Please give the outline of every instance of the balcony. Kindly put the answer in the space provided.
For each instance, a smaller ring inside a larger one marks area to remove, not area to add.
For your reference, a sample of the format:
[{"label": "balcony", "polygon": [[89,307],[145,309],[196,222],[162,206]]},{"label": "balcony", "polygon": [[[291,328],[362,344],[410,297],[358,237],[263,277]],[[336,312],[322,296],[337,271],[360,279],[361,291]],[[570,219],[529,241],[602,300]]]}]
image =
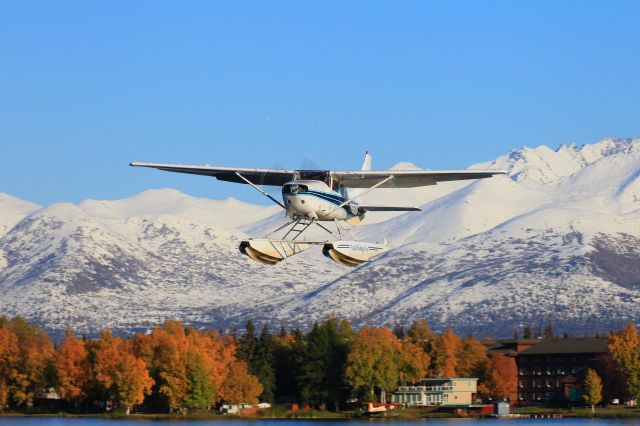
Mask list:
[{"label": "balcony", "polygon": [[434,392],[453,391],[453,386],[449,385],[443,385],[441,386],[433,385],[431,386],[400,386],[398,390],[401,391],[427,392]]}]

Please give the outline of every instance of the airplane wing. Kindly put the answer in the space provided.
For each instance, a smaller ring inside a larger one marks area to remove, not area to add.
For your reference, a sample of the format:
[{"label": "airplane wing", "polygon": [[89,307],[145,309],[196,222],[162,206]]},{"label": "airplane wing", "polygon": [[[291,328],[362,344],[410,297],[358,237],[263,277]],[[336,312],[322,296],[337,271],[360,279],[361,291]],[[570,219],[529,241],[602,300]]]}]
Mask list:
[{"label": "airplane wing", "polygon": [[434,185],[440,182],[487,178],[497,175],[506,174],[509,172],[502,170],[478,170],[468,169],[466,170],[433,171],[431,170],[410,170],[404,171],[400,170],[378,171],[332,171],[330,173],[334,181],[348,188],[368,188],[388,177],[393,176],[393,178],[378,188],[405,188]]},{"label": "airplane wing", "polygon": [[287,182],[292,181],[295,170],[242,168],[220,167],[153,163],[133,162],[129,165],[136,167],[146,167],[166,171],[215,177],[218,180],[237,183],[247,183],[235,173],[239,173],[244,177],[256,185],[268,185],[281,186]]},{"label": "airplane wing", "polygon": [[129,165],[136,167],[146,167],[166,171],[215,177],[218,180],[237,183],[247,183],[236,174],[238,173],[256,185],[267,185],[280,186],[292,180],[296,176],[301,179],[324,180],[329,174],[336,183],[349,188],[368,188],[389,177],[394,177],[379,187],[384,188],[405,188],[434,185],[440,182],[486,178],[496,175],[508,173],[501,170],[473,170],[433,171],[429,170],[349,171],[305,170],[270,169],[240,168],[153,163],[133,162]]}]

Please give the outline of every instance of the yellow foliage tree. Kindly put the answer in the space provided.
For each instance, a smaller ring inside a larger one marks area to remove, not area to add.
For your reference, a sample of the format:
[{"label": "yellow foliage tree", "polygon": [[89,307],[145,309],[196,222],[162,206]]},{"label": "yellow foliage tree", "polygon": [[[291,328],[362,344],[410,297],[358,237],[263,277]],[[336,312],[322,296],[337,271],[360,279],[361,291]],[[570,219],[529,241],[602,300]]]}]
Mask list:
[{"label": "yellow foliage tree", "polygon": [[361,328],[356,335],[350,352],[347,358],[347,363],[345,375],[346,383],[350,386],[368,394],[369,397],[374,397],[374,387],[386,391],[395,388],[398,384],[400,377],[400,369],[402,364],[400,343],[390,328],[375,328],[366,326]]},{"label": "yellow foliage tree", "polygon": [[587,404],[591,405],[591,409],[593,414],[595,411],[595,406],[601,402],[602,398],[602,393],[603,387],[602,382],[598,374],[592,369],[588,369],[587,372],[584,384],[584,391],[583,398]]}]

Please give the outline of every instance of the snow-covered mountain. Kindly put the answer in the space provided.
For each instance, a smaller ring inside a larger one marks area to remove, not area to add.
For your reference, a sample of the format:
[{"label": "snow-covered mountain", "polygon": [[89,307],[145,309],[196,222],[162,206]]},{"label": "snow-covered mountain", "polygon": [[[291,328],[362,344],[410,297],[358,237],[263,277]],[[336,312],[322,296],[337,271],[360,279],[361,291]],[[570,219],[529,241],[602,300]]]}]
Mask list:
[{"label": "snow-covered mountain", "polygon": [[[556,328],[577,332],[613,329],[630,320],[640,322],[640,139],[608,139],[588,146],[564,145],[555,151],[545,146],[517,149],[493,161],[470,167],[508,169],[509,175],[479,181],[446,183],[431,187],[400,190],[379,189],[367,195],[364,204],[421,205],[422,212],[371,214],[356,232],[364,240],[380,241],[386,236],[395,248],[371,263],[345,270],[313,249],[272,267],[258,265],[238,253],[238,242],[248,235],[262,235],[285,219],[278,207],[257,206],[232,199],[218,201],[194,198],[170,189],[148,191],[126,199],[113,201],[87,200],[77,205],[57,204],[42,208],[0,193],[0,312],[7,315],[24,315],[58,331],[70,326],[90,334],[106,326],[122,331],[145,328],[166,318],[179,318],[197,325],[240,328],[247,318],[269,321],[273,325],[304,325],[332,313],[350,318],[357,324],[396,324],[424,318],[437,328],[451,325],[460,331],[508,335],[523,325],[539,325],[551,321]],[[416,166],[404,162],[394,167],[406,169]]]},{"label": "snow-covered mountain", "polygon": [[27,215],[39,209],[40,207],[32,203],[21,200],[5,193],[0,193],[0,237],[4,234]]}]

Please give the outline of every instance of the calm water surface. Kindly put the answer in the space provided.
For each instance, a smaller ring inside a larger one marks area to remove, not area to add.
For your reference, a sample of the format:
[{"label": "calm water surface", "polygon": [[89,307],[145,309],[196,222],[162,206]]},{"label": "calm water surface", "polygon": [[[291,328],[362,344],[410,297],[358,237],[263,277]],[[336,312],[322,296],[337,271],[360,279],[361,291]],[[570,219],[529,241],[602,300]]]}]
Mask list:
[{"label": "calm water surface", "polygon": [[0,426],[137,426],[156,425],[164,423],[171,426],[290,426],[338,426],[342,425],[353,426],[372,426],[384,424],[391,426],[465,426],[473,424],[479,424],[476,426],[490,426],[494,425],[507,426],[524,426],[529,425],[548,426],[555,425],[570,426],[574,425],[587,426],[640,425],[640,419],[501,419],[442,419],[400,420],[373,419],[367,420],[231,420],[126,420],[116,420],[84,418],[20,418],[0,417]]}]

